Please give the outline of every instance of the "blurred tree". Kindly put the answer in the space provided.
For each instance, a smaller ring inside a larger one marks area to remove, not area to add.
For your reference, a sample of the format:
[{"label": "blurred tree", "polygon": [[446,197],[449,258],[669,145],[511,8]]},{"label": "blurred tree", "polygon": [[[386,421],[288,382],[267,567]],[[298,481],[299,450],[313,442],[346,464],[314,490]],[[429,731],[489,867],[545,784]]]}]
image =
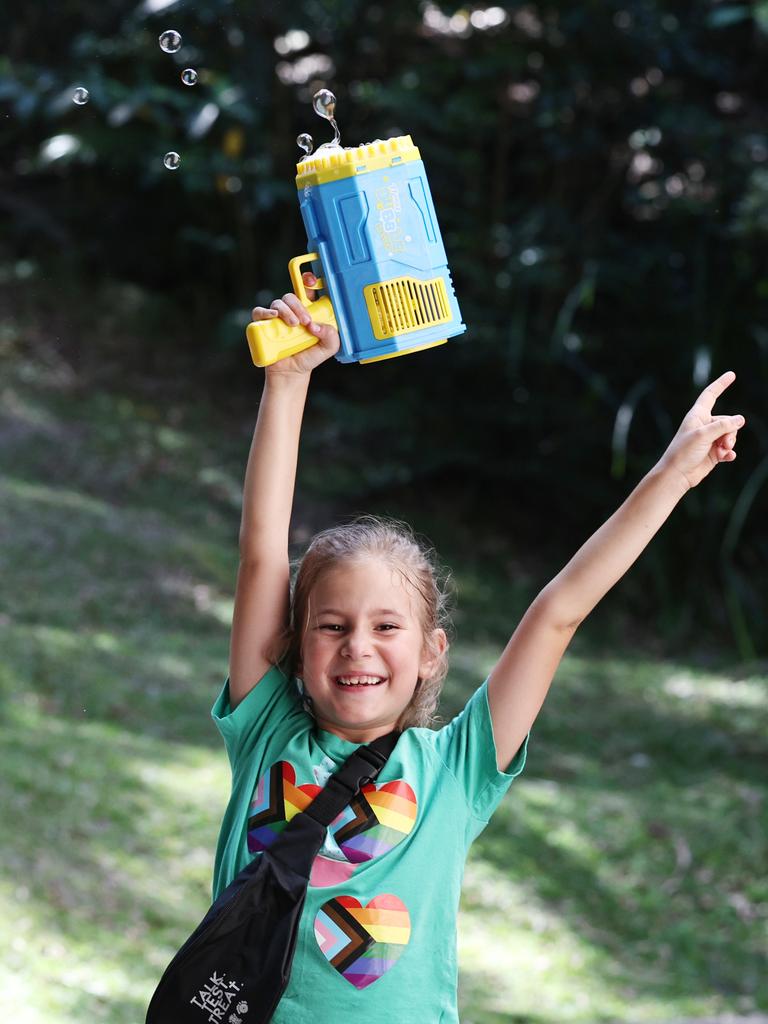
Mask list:
[{"label": "blurred tree", "polygon": [[[390,488],[414,481],[450,491],[469,477],[497,513],[553,523],[567,546],[606,513],[658,453],[698,387],[729,365],[739,373],[737,405],[750,422],[729,484],[695,495],[649,555],[648,606],[685,625],[682,604],[718,623],[727,618],[744,654],[760,644],[768,548],[759,511],[768,464],[768,430],[763,409],[768,348],[768,123],[764,67],[768,38],[768,5],[694,0],[587,0],[576,6],[559,0],[494,6],[348,0],[299,0],[295,2],[67,0],[52,9],[16,6],[0,68],[0,139],[7,157],[0,172],[0,207],[10,216],[3,257],[97,278],[118,278],[164,294],[201,323],[220,322],[216,345],[241,345],[243,310],[286,289],[285,261],[304,249],[293,184],[296,134],[308,130],[323,142],[327,126],[311,114],[311,95],[322,85],[335,90],[343,144],[409,132],[420,147],[428,170],[468,335],[438,358],[377,368],[380,400],[363,407],[356,400],[359,378],[338,374],[330,392],[334,415],[357,426],[343,453],[350,488]],[[375,466],[366,454],[392,417],[403,425]],[[178,54],[162,53],[157,36],[171,26],[184,37]],[[715,558],[727,600],[711,599]],[[200,73],[197,86],[184,87],[179,74],[188,65]],[[162,155],[173,150],[182,156],[179,171],[165,170]],[[91,93],[84,107],[71,102],[78,84]]]}]

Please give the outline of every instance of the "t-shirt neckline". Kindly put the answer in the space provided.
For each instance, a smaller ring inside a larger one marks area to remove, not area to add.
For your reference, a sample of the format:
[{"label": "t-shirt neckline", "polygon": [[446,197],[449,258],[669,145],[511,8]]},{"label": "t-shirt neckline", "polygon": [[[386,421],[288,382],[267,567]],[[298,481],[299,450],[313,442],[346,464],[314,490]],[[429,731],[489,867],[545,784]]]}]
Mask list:
[{"label": "t-shirt neckline", "polygon": [[352,741],[346,740],[334,733],[315,726],[314,731],[316,741],[323,751],[331,756],[348,755],[354,752],[361,744]]},{"label": "t-shirt neckline", "polygon": [[314,739],[326,755],[336,759],[347,759],[353,752],[366,744],[347,740],[330,731],[322,729],[315,724],[313,729]]}]

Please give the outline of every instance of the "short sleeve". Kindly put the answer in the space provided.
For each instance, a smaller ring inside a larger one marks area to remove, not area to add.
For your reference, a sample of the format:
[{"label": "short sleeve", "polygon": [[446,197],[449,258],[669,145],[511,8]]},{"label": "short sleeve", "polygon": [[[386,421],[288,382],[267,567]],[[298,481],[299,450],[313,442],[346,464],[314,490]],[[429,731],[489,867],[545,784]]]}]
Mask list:
[{"label": "short sleeve", "polygon": [[526,761],[529,733],[505,771],[499,771],[489,703],[486,680],[471,697],[462,711],[449,723],[435,734],[435,749],[444,764],[454,777],[463,791],[472,814],[482,822],[487,822],[513,781],[523,770]]},{"label": "short sleeve", "polygon": [[224,741],[229,759],[233,770],[252,750],[269,742],[283,743],[307,724],[307,714],[303,709],[293,680],[288,677],[276,666],[272,666],[233,711],[230,706],[229,683],[227,679],[211,711],[211,715]]}]

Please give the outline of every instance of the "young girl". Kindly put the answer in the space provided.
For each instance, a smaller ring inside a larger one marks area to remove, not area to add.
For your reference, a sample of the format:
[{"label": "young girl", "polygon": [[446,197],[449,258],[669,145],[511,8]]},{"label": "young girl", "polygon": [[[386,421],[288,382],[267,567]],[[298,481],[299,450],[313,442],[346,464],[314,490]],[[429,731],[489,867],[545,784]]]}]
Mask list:
[{"label": "young girl", "polygon": [[736,377],[729,371],[703,391],[660,460],[615,513],[532,602],[492,672],[453,721],[436,732],[428,728],[446,670],[447,639],[442,618],[442,596],[429,559],[405,528],[371,519],[325,531],[311,542],[289,597],[288,537],[302,413],[312,369],[338,351],[339,337],[333,328],[313,324],[295,294],[253,311],[256,320],[278,315],[289,324],[300,322],[319,339],[316,346],[269,367],[245,478],[238,575],[231,645],[230,676],[211,712],[226,744],[234,778],[216,855],[214,896],[218,895],[250,860],[270,845],[289,819],[310,802],[328,778],[357,746],[396,729],[402,733],[385,767],[333,823],[313,867],[289,984],[272,1019],[278,1024],[337,1024],[350,1020],[380,1024],[454,1024],[457,1020],[456,922],[463,869],[468,849],[524,766],[529,733],[563,654],[579,624],[633,563],[685,493],[700,482],[718,462],[730,462],[742,416],[712,415],[714,402]]}]

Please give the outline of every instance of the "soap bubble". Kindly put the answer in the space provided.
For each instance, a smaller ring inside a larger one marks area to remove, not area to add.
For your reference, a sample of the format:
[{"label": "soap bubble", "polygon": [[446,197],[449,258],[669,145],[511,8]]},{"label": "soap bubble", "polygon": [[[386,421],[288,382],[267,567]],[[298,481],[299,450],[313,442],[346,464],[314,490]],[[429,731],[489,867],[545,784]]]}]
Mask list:
[{"label": "soap bubble", "polygon": [[307,133],[303,133],[297,136],[296,143],[308,156],[312,151],[314,146],[313,137]]},{"label": "soap bubble", "polygon": [[334,130],[334,139],[332,143],[321,146],[317,152],[321,149],[340,147],[340,133],[337,122],[334,118],[336,99],[335,95],[328,89],[321,89],[313,95],[313,108],[316,113],[329,121]]},{"label": "soap bubble", "polygon": [[336,98],[334,94],[328,89],[321,89],[313,96],[313,110],[320,116],[330,120],[334,118]]},{"label": "soap bubble", "polygon": [[188,86],[194,86],[198,80],[198,74],[194,69],[188,68],[181,72],[181,79],[183,83]]},{"label": "soap bubble", "polygon": [[180,164],[180,156],[177,152],[171,151],[166,153],[163,159],[164,166],[170,170],[177,170]]},{"label": "soap bubble", "polygon": [[159,43],[162,50],[167,53],[174,53],[178,51],[182,44],[182,39],[180,34],[174,30],[165,30],[159,37]]},{"label": "soap bubble", "polygon": [[89,100],[89,91],[83,87],[76,87],[73,93],[73,102],[78,105],[85,105]]}]

